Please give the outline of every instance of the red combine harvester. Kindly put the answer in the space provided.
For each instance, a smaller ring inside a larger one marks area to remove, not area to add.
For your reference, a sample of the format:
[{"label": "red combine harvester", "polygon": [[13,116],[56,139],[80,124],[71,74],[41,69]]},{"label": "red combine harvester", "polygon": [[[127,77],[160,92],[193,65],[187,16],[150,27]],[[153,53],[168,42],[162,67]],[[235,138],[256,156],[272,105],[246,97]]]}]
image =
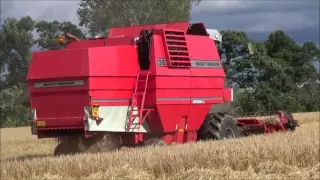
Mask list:
[{"label": "red combine harvester", "polygon": [[57,138],[61,140],[55,150],[55,155],[89,151],[102,151],[115,149],[121,146],[152,145],[192,142],[199,140],[233,138],[250,133],[280,131],[296,128],[297,123],[292,117],[280,112],[277,117],[281,120],[274,124],[255,118],[234,118],[230,115],[217,111],[214,105],[233,101],[233,92],[231,88],[225,88],[224,84],[225,74],[217,49],[217,45],[221,40],[221,36],[218,31],[213,31],[209,34],[203,23],[173,22],[173,23],[111,28],[107,38],[101,38],[82,40],[72,37],[68,43],[64,42],[66,37],[60,37],[59,41],[66,44],[63,49],[38,52],[34,52],[27,77],[33,115],[32,133],[41,138]]}]

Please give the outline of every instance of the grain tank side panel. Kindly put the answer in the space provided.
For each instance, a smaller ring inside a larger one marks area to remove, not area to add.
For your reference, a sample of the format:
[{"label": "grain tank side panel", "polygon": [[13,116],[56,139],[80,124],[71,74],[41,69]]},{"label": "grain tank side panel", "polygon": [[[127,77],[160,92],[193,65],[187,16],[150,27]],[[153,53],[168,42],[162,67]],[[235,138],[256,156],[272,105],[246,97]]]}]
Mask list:
[{"label": "grain tank side panel", "polygon": [[[90,73],[89,89],[90,103],[100,105],[99,112],[99,117],[104,119],[99,123],[90,117],[90,111],[89,107],[85,107],[84,111],[85,111],[87,121],[86,126],[86,131],[97,131],[120,132],[125,132],[128,121],[128,117],[127,115],[130,109],[130,102],[137,73],[139,72],[138,57],[136,47],[130,45],[112,46],[95,48],[89,49],[90,67],[89,71]],[[146,122],[141,128],[139,132],[146,132],[148,127]]]},{"label": "grain tank side panel", "polygon": [[88,66],[89,66],[88,59],[88,49],[71,49],[69,50],[52,50],[37,52],[33,52],[32,58],[30,64],[27,76],[27,80],[53,79],[60,78],[86,77],[89,75]]},{"label": "grain tank side panel", "polygon": [[27,77],[29,93],[30,93],[31,108],[36,115],[34,121],[41,121],[42,125],[37,127],[38,131],[38,137],[46,136],[42,132],[47,130],[60,129],[84,129],[83,120],[84,114],[83,107],[89,104],[89,98],[88,94],[89,84],[88,77],[89,73],[88,68],[88,53],[86,49],[71,49],[73,50],[47,51],[35,52],[32,57]]},{"label": "grain tank side panel", "polygon": [[[153,48],[154,53],[152,65],[150,68],[151,71],[155,72],[155,89],[156,107],[159,119],[151,120],[149,124],[152,131],[159,132],[172,132],[176,131],[176,128],[182,118],[188,115],[190,100],[190,69],[185,69],[169,68],[166,66],[161,66],[158,62],[166,58],[165,56],[162,38],[160,35],[153,35]],[[161,122],[161,126],[159,126],[159,121]],[[152,121],[155,121],[154,124]]]},{"label": "grain tank side panel", "polygon": [[187,127],[186,131],[195,131],[199,129],[209,111],[212,104],[220,104],[224,102],[224,81],[225,73],[215,44],[213,40],[205,36],[187,36],[187,41],[191,59],[190,78],[190,89],[191,103],[188,116]]},{"label": "grain tank side panel", "polygon": [[89,62],[90,70],[89,68],[90,73],[90,77],[118,77],[120,81],[124,77],[128,77],[132,78],[133,75],[136,76],[139,70],[137,50],[133,45],[122,45],[117,46],[99,47],[89,49],[89,56],[90,60]]}]

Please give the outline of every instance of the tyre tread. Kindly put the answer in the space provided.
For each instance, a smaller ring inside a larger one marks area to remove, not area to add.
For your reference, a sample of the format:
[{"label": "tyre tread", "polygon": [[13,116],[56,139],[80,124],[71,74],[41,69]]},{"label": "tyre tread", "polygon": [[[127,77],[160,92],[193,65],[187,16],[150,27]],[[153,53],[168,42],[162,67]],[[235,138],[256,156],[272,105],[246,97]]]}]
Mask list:
[{"label": "tyre tread", "polygon": [[238,128],[234,119],[229,115],[225,113],[217,112],[218,113],[212,112],[214,113],[209,113],[201,126],[198,133],[199,139],[203,139],[206,140],[208,139],[219,140],[223,138],[222,136],[223,136],[222,132],[223,128],[227,127],[231,128],[234,132],[235,133],[235,137],[239,137],[239,133]]}]

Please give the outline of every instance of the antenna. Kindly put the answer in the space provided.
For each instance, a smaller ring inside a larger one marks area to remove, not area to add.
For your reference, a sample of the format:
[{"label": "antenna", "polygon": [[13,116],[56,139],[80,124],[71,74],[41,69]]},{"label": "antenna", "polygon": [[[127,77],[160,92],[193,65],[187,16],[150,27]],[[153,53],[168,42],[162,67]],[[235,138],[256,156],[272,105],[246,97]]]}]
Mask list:
[{"label": "antenna", "polygon": [[251,55],[255,54],[255,46],[250,42],[249,41],[248,46],[249,54]]}]

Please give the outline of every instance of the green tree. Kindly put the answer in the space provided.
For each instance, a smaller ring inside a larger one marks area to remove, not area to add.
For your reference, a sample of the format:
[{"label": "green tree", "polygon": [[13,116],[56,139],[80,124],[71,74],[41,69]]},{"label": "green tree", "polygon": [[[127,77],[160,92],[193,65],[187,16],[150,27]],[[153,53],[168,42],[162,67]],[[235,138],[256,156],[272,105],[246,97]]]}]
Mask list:
[{"label": "green tree", "polygon": [[[269,35],[269,39],[265,43],[267,48],[268,56],[273,58],[282,63],[281,69],[282,77],[279,75],[272,75],[277,78],[273,78],[272,84],[284,94],[284,97],[291,97],[285,101],[283,107],[292,107],[295,111],[302,110],[307,110],[303,104],[305,103],[305,99],[308,99],[308,96],[301,96],[302,92],[309,92],[307,93],[302,93],[305,95],[309,94],[309,96],[315,93],[310,92],[316,90],[318,86],[316,84],[318,77],[318,73],[316,69],[313,64],[314,58],[319,59],[319,49],[312,43],[306,43],[302,46],[298,46],[293,40],[282,31],[275,31]],[[265,78],[270,79],[270,76]]]},{"label": "green tree", "polygon": [[81,29],[79,28],[75,25],[70,22],[60,22],[56,21],[56,20],[51,22],[45,21],[44,20],[36,23],[36,30],[38,34],[39,32],[39,37],[36,41],[35,43],[42,49],[40,50],[53,50],[61,48],[57,41],[58,40],[58,36],[65,32],[68,32],[81,39],[85,38],[85,36]]},{"label": "green tree", "polygon": [[223,39],[222,43],[219,47],[219,54],[223,62],[223,65],[226,72],[226,76],[227,82],[229,86],[231,85],[235,86],[239,88],[246,88],[243,86],[250,86],[250,84],[254,83],[253,79],[254,79],[256,73],[252,67],[253,65],[252,57],[249,52],[248,46],[249,42],[253,43],[253,41],[249,40],[248,36],[245,32],[241,31],[227,30],[221,31]]},{"label": "green tree", "polygon": [[[58,36],[65,32],[70,33],[75,36],[81,39],[85,39],[85,34],[82,32],[80,28],[68,21],[69,22],[62,22],[54,21],[50,22],[42,20],[43,21],[40,21],[35,24],[36,32],[39,33],[39,38],[37,38],[34,42],[34,44],[37,44],[40,49],[43,50],[55,50],[60,49],[60,45],[58,43]],[[30,99],[27,87],[25,87],[22,92],[21,94],[17,99],[17,101],[26,107],[28,107],[30,102]]]},{"label": "green tree", "polygon": [[1,70],[2,72],[1,79],[0,106],[1,110],[1,127],[5,127],[17,125],[21,125],[27,123],[26,118],[28,115],[28,108],[24,107],[18,102],[16,100],[22,93],[22,89],[26,87],[26,82],[25,80],[28,69],[31,52],[30,51],[34,41],[32,33],[34,26],[35,22],[29,16],[25,16],[18,20],[14,18],[9,18],[5,19],[1,27],[0,36],[0,56]]},{"label": "green tree", "polygon": [[1,89],[0,97],[1,101],[0,106],[1,112],[1,116],[0,127],[6,127],[21,126],[26,125],[28,124],[29,108],[26,107],[17,102],[17,98],[22,94],[22,90],[20,87],[16,86],[12,86],[12,87]]},{"label": "green tree", "polygon": [[86,28],[90,36],[93,37],[97,35],[106,35],[110,27],[114,27],[127,26],[133,23],[137,25],[143,24],[158,23],[162,23],[172,21],[181,21],[190,19],[190,14],[191,8],[193,3],[198,4],[201,0],[143,0],[129,1],[107,0],[81,0],[77,12],[78,17],[80,21],[79,25]]},{"label": "green tree", "polygon": [[240,107],[241,111],[274,111],[282,109],[287,109],[293,111],[307,111],[318,109],[319,101],[315,100],[316,92],[319,91],[319,85],[315,83],[319,78],[319,74],[316,70],[312,62],[319,57],[319,50],[313,43],[306,43],[302,46],[298,46],[293,40],[282,31],[277,31],[270,33],[268,40],[262,43],[254,43],[256,53],[251,56],[247,56],[248,53],[246,47],[248,41],[245,33],[232,31],[223,31],[223,38],[226,42],[221,45],[220,53],[226,57],[225,64],[228,75],[235,87],[242,92],[236,104]]},{"label": "green tree", "polygon": [[7,66],[8,72],[3,75],[1,81],[1,85],[3,88],[9,86],[17,85],[25,81],[25,79],[28,68],[31,53],[30,49],[33,45],[34,40],[33,38],[32,31],[34,30],[34,26],[35,22],[29,16],[25,16],[18,20],[14,18],[9,18],[5,19],[1,27],[0,36],[0,57],[1,69],[4,74],[5,68],[3,67]]},{"label": "green tree", "polygon": [[316,70],[312,63],[313,59],[311,58],[318,54],[318,51],[315,45],[311,43],[305,43],[302,47],[297,45],[293,40],[282,31],[277,31],[270,34],[268,41],[265,42],[267,48],[268,56],[277,59],[279,62],[281,58],[282,63],[288,67],[285,69],[285,73],[293,75],[292,81],[299,85],[304,84],[310,78],[316,77]]}]

